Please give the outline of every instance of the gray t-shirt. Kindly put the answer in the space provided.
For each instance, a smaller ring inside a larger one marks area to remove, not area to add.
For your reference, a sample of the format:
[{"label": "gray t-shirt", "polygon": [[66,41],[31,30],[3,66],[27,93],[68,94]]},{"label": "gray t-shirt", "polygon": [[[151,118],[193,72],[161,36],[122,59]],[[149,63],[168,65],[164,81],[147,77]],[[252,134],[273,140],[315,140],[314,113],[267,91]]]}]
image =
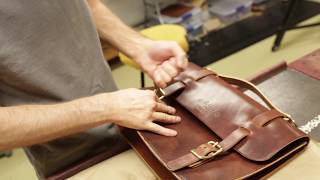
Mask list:
[{"label": "gray t-shirt", "polygon": [[[0,106],[9,106],[25,104],[44,104],[61,102],[105,92],[117,90],[112,77],[110,69],[104,60],[97,32],[93,23],[86,1],[82,0],[1,0],[0,5]],[[117,128],[112,125],[106,125],[81,133],[40,145],[35,145],[25,149],[37,172],[40,177],[46,176],[58,171],[88,155],[100,150],[96,147],[102,144],[106,147],[112,148],[116,143],[123,143],[122,139],[118,135]]]}]

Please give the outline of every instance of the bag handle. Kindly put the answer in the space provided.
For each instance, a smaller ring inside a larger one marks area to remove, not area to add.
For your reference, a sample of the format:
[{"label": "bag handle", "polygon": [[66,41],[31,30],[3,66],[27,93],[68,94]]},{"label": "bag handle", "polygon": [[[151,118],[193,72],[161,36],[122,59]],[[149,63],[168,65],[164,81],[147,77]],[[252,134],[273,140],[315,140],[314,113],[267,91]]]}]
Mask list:
[{"label": "bag handle", "polygon": [[271,102],[254,84],[248,81],[241,79],[233,77],[222,75],[216,75],[225,81],[231,84],[236,85],[239,87],[247,89],[253,92],[259,97],[263,100],[263,101],[271,110],[273,109],[281,113],[285,116],[283,119],[288,121],[294,125],[296,126],[295,122],[290,115],[282,111]]},{"label": "bag handle", "polygon": [[253,92],[259,97],[263,100],[263,101],[270,109],[274,109],[287,116],[288,117],[290,117],[291,116],[283,112],[272,103],[254,84],[248,81],[241,79],[229,76],[222,75],[218,75],[218,77],[219,77],[225,81],[229,83],[237,86],[241,88],[243,88],[249,90]]}]

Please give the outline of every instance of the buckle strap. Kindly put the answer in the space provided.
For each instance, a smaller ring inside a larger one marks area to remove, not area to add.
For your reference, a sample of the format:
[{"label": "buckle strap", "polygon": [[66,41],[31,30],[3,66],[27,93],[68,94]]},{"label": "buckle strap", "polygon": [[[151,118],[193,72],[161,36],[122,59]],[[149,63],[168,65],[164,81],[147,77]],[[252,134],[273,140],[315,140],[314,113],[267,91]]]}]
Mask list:
[{"label": "buckle strap", "polygon": [[234,131],[223,140],[219,143],[214,141],[210,141],[206,143],[202,144],[196,148],[191,150],[190,153],[189,153],[178,158],[168,162],[167,165],[168,169],[172,171],[175,171],[188,166],[189,167],[195,167],[211,160],[218,155],[222,153],[227,151],[238,143],[250,133],[246,128],[240,127]]},{"label": "buckle strap", "polygon": [[185,84],[180,81],[178,81],[174,83],[163,89],[161,88],[155,90],[157,91],[155,91],[160,100],[175,93],[176,92],[185,88]]},{"label": "buckle strap", "polygon": [[212,71],[206,69],[202,69],[193,74],[188,76],[189,75],[181,75],[176,78],[174,83],[171,84],[165,88],[162,89],[160,88],[156,90],[156,93],[160,100],[173,94],[176,92],[185,88],[187,84],[191,82],[192,81],[197,81],[201,79],[210,75],[216,75],[216,73]]}]

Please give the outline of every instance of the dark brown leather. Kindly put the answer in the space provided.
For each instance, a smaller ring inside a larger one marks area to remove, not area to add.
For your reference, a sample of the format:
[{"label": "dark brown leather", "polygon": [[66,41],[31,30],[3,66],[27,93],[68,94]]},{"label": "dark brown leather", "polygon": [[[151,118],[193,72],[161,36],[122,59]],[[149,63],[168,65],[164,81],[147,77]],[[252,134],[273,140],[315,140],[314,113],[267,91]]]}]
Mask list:
[{"label": "dark brown leather", "polygon": [[[224,81],[215,76],[208,76],[197,81],[192,81],[189,85],[176,99],[176,100],[197,117],[222,139],[224,138],[234,130],[241,126],[257,115],[268,110],[235,88],[232,87]],[[303,134],[299,131],[291,131],[292,128],[286,128],[285,130],[281,130],[282,126],[286,126],[286,122],[279,118],[280,121],[275,121],[272,128],[264,127],[266,128],[256,128],[252,125],[250,130],[252,130],[251,135],[246,139],[246,143],[235,149],[248,159],[258,161],[264,161],[269,159],[280,150],[287,145],[288,142],[294,141],[296,137]],[[267,137],[280,133],[276,131],[281,131],[286,138],[281,138],[277,144],[273,146],[266,146],[267,141],[260,141],[256,139],[263,135]],[[197,67],[191,64],[192,71],[187,71],[186,76],[193,76],[196,72],[194,69],[200,70],[200,67]],[[251,152],[249,149],[261,147],[264,146],[265,151]],[[239,86],[242,83],[238,81],[232,81]],[[231,102],[225,100],[225,96],[232,100]],[[245,86],[243,83],[241,86]],[[246,88],[250,88],[248,85]]]},{"label": "dark brown leather", "polygon": [[305,56],[290,64],[289,63],[289,67],[290,67],[305,74],[314,78],[320,80],[320,49],[318,49],[313,52]]},{"label": "dark brown leather", "polygon": [[[190,83],[193,81],[197,81],[207,76],[212,75],[217,75],[211,71],[206,69],[201,69],[203,70],[199,70],[198,74],[190,74],[189,78],[188,76],[182,75],[176,78],[174,83],[173,83],[166,88],[162,90],[164,92],[165,96],[169,96],[183,89]],[[247,89],[252,91],[262,99],[266,104],[269,108],[274,109],[274,108],[271,103],[253,84],[248,82],[243,82],[245,81],[236,78],[224,76],[219,76],[220,78],[229,83],[237,86],[243,88]]]},{"label": "dark brown leather", "polygon": [[[158,160],[175,177],[179,179],[235,179],[251,177],[296,152],[307,144],[309,138],[288,121],[284,119],[285,115],[274,108],[274,106],[266,101],[270,109],[268,109],[243,93],[238,89],[232,86],[215,74],[201,68],[195,65],[190,64],[187,70],[178,76],[175,80],[174,84],[181,82],[177,91],[170,90],[172,97],[167,98],[163,101],[177,109],[177,115],[181,116],[182,123],[165,126],[179,131],[177,137],[165,137],[149,132],[139,131],[138,134],[147,147]],[[199,161],[197,157],[190,152],[193,148],[199,155],[214,151],[213,147],[206,145],[210,141],[214,141],[219,142],[226,150],[207,162],[193,168],[184,167]],[[223,78],[237,85],[255,91],[258,95],[263,97],[263,95],[249,84],[231,78]],[[137,143],[130,141],[133,145]]]}]

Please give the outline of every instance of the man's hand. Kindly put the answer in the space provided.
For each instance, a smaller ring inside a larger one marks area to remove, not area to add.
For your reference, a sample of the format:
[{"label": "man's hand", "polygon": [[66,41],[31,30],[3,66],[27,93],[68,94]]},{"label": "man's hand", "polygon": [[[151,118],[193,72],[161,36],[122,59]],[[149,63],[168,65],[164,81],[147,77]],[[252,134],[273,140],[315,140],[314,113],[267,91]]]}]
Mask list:
[{"label": "man's hand", "polygon": [[117,17],[99,0],[87,0],[90,8],[98,31],[101,38],[107,41],[130,58],[137,62],[148,75],[152,78],[156,85],[163,88],[164,87],[181,71],[187,67],[188,60],[185,53],[177,43],[170,41],[154,41],[144,37],[126,25]]},{"label": "man's hand", "polygon": [[[122,126],[139,130],[147,130],[152,131],[159,134],[167,136],[174,136],[178,133],[176,131],[163,127],[153,122],[156,121],[166,123],[176,123],[181,121],[180,117],[173,115],[176,110],[172,107],[166,105],[160,102],[154,92],[150,90],[127,89],[125,90],[120,90],[109,94],[107,101],[112,102],[108,106],[108,118],[112,119],[114,123]],[[100,99],[104,99],[103,97]]]},{"label": "man's hand", "polygon": [[142,48],[136,48],[139,50],[134,54],[136,54],[133,58],[150,77],[151,77],[158,87],[164,88],[178,73],[186,68],[188,64],[188,60],[185,53],[181,47],[177,43],[173,41],[155,41],[147,39],[141,41],[139,44]]}]

